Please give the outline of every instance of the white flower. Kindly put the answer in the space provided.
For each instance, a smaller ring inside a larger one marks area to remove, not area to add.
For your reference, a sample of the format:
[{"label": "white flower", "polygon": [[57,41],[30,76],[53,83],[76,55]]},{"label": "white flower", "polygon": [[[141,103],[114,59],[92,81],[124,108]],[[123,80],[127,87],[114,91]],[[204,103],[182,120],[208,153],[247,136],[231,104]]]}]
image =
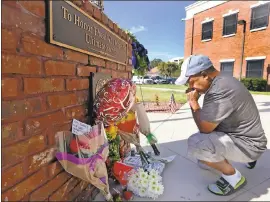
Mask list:
[{"label": "white flower", "polygon": [[147,192],[146,188],[143,188],[143,187],[139,189],[139,196],[142,197],[146,197],[147,196]]},{"label": "white flower", "polygon": [[156,194],[159,195],[163,194],[164,190],[164,186],[160,183],[156,186]]},{"label": "white flower", "polygon": [[162,178],[158,173],[158,172],[153,169],[150,171],[149,177],[149,181],[161,181],[162,179]]},{"label": "white flower", "polygon": [[149,183],[147,179],[142,179],[140,183],[142,187],[147,188]]}]

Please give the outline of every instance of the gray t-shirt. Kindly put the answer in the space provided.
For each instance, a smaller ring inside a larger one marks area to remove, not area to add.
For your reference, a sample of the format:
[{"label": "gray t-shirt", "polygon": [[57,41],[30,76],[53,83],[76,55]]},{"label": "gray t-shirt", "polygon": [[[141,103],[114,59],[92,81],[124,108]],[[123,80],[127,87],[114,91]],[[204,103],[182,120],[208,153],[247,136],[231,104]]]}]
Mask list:
[{"label": "gray t-shirt", "polygon": [[205,95],[203,106],[201,110],[201,120],[219,124],[215,130],[228,134],[239,149],[250,158],[256,161],[266,149],[267,141],[261,122],[258,110],[252,96],[243,84],[233,77],[224,75],[220,75],[215,77],[210,87]]}]

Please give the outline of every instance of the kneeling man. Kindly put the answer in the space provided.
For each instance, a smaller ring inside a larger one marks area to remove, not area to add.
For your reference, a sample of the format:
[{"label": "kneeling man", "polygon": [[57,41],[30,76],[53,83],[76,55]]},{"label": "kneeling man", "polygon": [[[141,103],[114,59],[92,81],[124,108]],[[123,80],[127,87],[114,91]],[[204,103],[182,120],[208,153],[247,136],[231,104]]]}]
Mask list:
[{"label": "kneeling man", "polygon": [[[187,91],[188,102],[191,108],[194,120],[199,130],[199,132],[191,136],[188,140],[188,153],[198,159],[198,163],[201,167],[215,169],[222,173],[221,178],[214,184],[209,185],[208,188],[212,193],[223,196],[232,194],[246,184],[246,178],[228,162],[230,161],[246,163],[247,167],[251,169],[255,167],[257,161],[266,149],[267,141],[261,122],[258,110],[252,96],[243,84],[233,77],[224,75],[215,69],[211,61],[207,56],[199,55],[192,55],[186,59],[183,63],[180,77],[176,80],[176,84],[181,85],[188,83],[189,87]],[[205,94],[204,100],[202,109],[198,103],[198,99],[201,94]]]}]

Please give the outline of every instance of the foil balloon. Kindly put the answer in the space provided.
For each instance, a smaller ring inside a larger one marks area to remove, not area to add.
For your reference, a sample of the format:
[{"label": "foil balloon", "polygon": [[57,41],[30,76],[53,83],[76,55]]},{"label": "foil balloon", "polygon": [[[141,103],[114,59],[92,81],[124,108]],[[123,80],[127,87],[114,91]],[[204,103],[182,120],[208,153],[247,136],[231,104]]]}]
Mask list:
[{"label": "foil balloon", "polygon": [[104,85],[97,94],[97,95],[94,102],[94,114],[96,119],[105,123],[109,124],[114,123],[118,121],[123,118],[133,105],[135,101],[136,86],[132,83],[130,79],[125,79],[117,78],[111,80]]}]

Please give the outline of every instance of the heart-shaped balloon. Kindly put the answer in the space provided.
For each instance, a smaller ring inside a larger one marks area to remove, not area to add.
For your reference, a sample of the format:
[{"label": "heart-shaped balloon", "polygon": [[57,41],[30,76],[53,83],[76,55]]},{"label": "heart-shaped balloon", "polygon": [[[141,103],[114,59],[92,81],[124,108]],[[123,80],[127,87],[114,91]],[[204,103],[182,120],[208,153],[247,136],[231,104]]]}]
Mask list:
[{"label": "heart-shaped balloon", "polygon": [[135,101],[136,88],[135,84],[132,83],[130,79],[115,78],[107,82],[100,90],[97,94],[94,103],[94,109],[93,109],[95,117],[98,120],[108,124],[114,123],[123,118],[133,105]]}]

